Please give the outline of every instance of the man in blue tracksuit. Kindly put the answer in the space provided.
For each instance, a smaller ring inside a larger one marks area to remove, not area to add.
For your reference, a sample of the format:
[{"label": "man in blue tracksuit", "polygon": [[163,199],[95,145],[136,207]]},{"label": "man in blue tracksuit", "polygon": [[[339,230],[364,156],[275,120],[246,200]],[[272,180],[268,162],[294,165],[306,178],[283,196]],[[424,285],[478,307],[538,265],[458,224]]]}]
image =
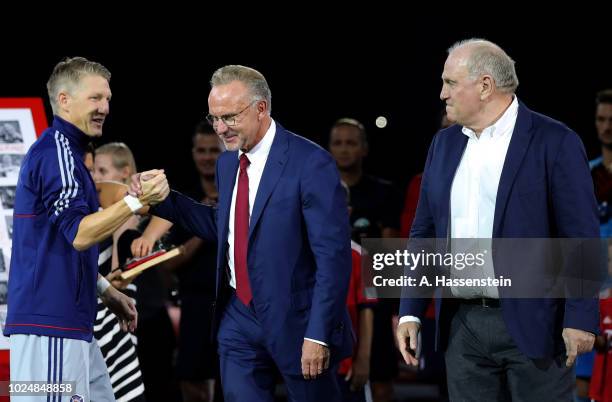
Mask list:
[{"label": "man in blue tracksuit", "polygon": [[[63,388],[65,396],[86,401],[91,400],[90,383],[109,381],[107,373],[96,373],[94,361],[100,356],[99,349],[90,346],[96,309],[96,292],[119,319],[124,330],[135,330],[137,314],[133,301],[112,287],[97,271],[98,242],[109,236],[134,213],[144,206],[158,202],[168,193],[164,175],[159,171],[150,171],[154,176],[146,194],[138,198],[128,196],[100,212],[95,185],[83,162],[84,151],[91,137],[101,136],[103,123],[109,111],[110,91],[110,72],[101,65],[83,58],[71,58],[57,64],[47,84],[54,116],[53,123],[32,146],[23,160],[18,180],[14,210],[13,244],[9,282],[8,311],[4,333],[10,337],[11,360],[10,364],[11,380],[15,382],[33,381],[58,384],[62,387],[50,387],[51,391]],[[49,400],[52,393],[20,398],[22,402]],[[106,395],[95,395],[96,400],[105,400]]]}]

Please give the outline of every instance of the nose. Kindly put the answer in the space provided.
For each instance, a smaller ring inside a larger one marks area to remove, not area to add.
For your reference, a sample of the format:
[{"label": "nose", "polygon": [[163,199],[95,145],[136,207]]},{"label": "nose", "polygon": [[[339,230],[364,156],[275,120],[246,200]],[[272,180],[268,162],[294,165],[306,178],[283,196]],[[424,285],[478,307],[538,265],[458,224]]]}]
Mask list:
[{"label": "nose", "polygon": [[108,100],[107,99],[103,99],[101,102],[100,106],[98,108],[98,113],[106,115],[109,113],[110,104]]},{"label": "nose", "polygon": [[222,121],[224,120],[218,120],[214,123],[213,127],[216,133],[220,135],[223,134],[229,130],[229,127]]},{"label": "nose", "polygon": [[446,85],[444,84],[441,89],[440,95],[439,96],[442,101],[444,101],[449,98],[448,94],[448,91]]},{"label": "nose", "polygon": [[343,154],[348,154],[350,150],[350,147],[345,143],[340,143],[338,147],[340,153]]}]

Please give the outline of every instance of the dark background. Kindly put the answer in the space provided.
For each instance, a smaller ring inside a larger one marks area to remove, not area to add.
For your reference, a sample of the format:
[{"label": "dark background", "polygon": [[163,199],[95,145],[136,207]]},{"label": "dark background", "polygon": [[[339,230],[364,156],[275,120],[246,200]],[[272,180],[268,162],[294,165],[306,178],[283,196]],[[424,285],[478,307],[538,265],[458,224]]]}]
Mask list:
[{"label": "dark background", "polygon": [[[207,114],[208,80],[215,69],[226,64],[243,64],[256,68],[266,76],[272,91],[272,116],[286,128],[325,145],[329,127],[337,118],[349,116],[362,120],[368,131],[371,149],[366,165],[369,171],[405,186],[412,175],[421,170],[429,141],[436,130],[442,105],[439,99],[440,77],[448,46],[458,40],[473,37],[484,37],[501,45],[516,62],[519,80],[518,97],[530,108],[562,121],[580,134],[591,158],[598,153],[594,124],[594,95],[597,90],[612,86],[611,37],[608,20],[596,21],[596,11],[588,18],[534,17],[527,13],[501,22],[491,13],[475,14],[462,18],[442,18],[412,14],[407,18],[388,11],[383,15],[377,12],[355,19],[350,16],[325,18],[323,14],[305,15],[301,22],[287,18],[281,27],[274,17],[234,21],[231,9],[222,14],[204,15],[189,18],[189,11],[168,16],[168,24],[116,17],[99,24],[81,21],[52,27],[50,21],[36,37],[7,41],[0,64],[0,97],[39,96],[44,97],[49,118],[51,114],[46,95],[45,83],[54,65],[65,56],[83,56],[100,62],[111,70],[113,98],[103,137],[99,142],[125,141],[135,153],[139,170],[165,167],[173,186],[179,187],[193,176],[190,148],[190,136],[196,123]],[[382,114],[390,121],[385,129],[376,128],[373,121]]]}]

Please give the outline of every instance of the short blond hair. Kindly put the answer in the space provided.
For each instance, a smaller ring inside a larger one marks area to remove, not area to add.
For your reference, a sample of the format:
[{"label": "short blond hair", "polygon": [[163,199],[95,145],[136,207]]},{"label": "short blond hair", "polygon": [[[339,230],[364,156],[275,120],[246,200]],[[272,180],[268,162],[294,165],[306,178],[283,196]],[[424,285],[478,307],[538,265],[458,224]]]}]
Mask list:
[{"label": "short blond hair", "polygon": [[61,61],[55,66],[51,75],[47,83],[47,89],[53,113],[57,114],[59,109],[57,103],[57,97],[61,90],[66,90],[71,93],[79,83],[82,78],[87,75],[97,75],[103,77],[110,83],[111,74],[109,70],[99,63],[88,60],[82,57],[75,57],[71,58],[67,58]]},{"label": "short blond hair", "polygon": [[95,156],[103,154],[111,155],[113,167],[119,170],[128,167],[129,173],[130,176],[137,173],[136,163],[132,152],[126,144],[121,142],[111,142],[98,147],[95,151]]}]

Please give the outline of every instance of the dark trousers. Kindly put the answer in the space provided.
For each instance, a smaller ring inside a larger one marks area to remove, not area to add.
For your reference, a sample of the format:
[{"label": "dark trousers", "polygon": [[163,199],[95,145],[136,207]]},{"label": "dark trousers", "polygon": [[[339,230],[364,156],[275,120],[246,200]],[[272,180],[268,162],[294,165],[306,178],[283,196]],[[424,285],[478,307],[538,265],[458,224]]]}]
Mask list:
[{"label": "dark trousers", "polygon": [[137,332],[138,341],[137,348],[145,389],[145,397],[148,402],[162,402],[173,401],[181,395],[176,381],[172,362],[175,345],[175,338],[170,319],[165,307],[148,317],[141,320],[139,316]]},{"label": "dark trousers", "polygon": [[[218,345],[222,385],[225,402],[273,402],[277,370],[274,362],[265,345],[265,336],[252,308],[244,305],[236,297],[232,296],[224,312],[220,325],[218,335]],[[296,402],[341,402],[340,392],[335,377],[335,369],[329,368],[323,375],[314,380],[306,380],[300,375],[292,375],[281,373],[286,385],[289,400]]]},{"label": "dark trousers", "polygon": [[342,402],[372,402],[371,395],[370,384],[368,383],[361,389],[354,391],[350,390],[350,380],[346,382],[344,374],[337,374],[337,380],[342,396]]},{"label": "dark trousers", "polygon": [[516,346],[507,331],[500,308],[461,304],[451,323],[448,347],[445,356],[447,370],[449,399],[454,402],[503,402],[507,401],[518,402],[565,402],[571,402],[574,377],[573,369],[565,366],[565,352],[549,359],[529,359]]}]

